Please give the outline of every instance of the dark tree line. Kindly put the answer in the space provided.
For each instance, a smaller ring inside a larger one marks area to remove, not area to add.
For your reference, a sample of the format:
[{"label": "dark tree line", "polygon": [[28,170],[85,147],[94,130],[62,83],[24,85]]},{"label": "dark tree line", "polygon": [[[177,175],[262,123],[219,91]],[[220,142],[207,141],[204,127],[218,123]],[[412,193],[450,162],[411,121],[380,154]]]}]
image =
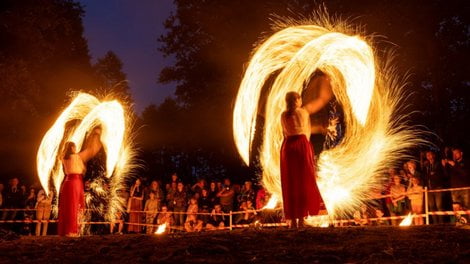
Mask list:
[{"label": "dark tree line", "polygon": [[110,51],[93,66],[89,53],[87,41],[83,36],[82,18],[85,14],[82,6],[74,1],[64,0],[2,0],[0,4],[0,121],[1,125],[0,136],[0,178],[5,179],[15,176],[32,181],[36,179],[35,158],[41,138],[58,116],[59,112],[69,100],[70,92],[78,90],[89,91],[100,94],[102,90],[112,91],[117,98],[129,98],[129,86],[120,82],[126,79],[122,71],[122,64],[116,55]]},{"label": "dark tree line", "polygon": [[[176,83],[176,98],[167,100],[159,107],[152,106],[146,109],[142,120],[159,127],[151,130],[165,135],[165,139],[152,145],[157,148],[169,142],[182,143],[181,149],[192,149],[195,145],[221,154],[217,157],[229,167],[241,165],[233,144],[232,127],[232,109],[237,90],[253,47],[262,37],[272,34],[271,23],[274,16],[299,18],[308,17],[316,10],[322,6],[321,2],[305,0],[258,1],[242,0],[225,1],[221,0],[193,1],[189,0],[175,0],[176,10],[164,23],[168,31],[159,38],[159,48],[165,55],[176,57],[175,64],[163,69],[157,78],[160,83]],[[470,67],[469,46],[470,42],[469,5],[466,1],[385,1],[369,0],[351,1],[329,0],[324,3],[330,15],[348,18],[353,24],[361,26],[367,34],[374,34],[379,56],[392,47],[397,55],[395,63],[402,75],[411,72],[407,89],[414,94],[408,102],[411,110],[417,110],[418,114],[412,115],[412,123],[425,125],[438,136],[432,140],[438,145],[445,143],[470,147],[470,140],[467,136],[466,120],[470,120]]]}]

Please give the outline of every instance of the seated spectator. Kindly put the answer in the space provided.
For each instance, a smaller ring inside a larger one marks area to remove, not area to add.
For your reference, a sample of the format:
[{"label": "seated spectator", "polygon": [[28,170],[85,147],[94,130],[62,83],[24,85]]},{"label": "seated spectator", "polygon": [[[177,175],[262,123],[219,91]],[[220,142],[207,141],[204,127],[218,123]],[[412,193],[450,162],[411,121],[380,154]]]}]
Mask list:
[{"label": "seated spectator", "polygon": [[206,226],[206,229],[209,230],[224,229],[225,225],[225,217],[221,208],[221,205],[218,204],[214,206],[214,208],[211,213],[210,218]]},{"label": "seated spectator", "polygon": [[384,226],[389,225],[389,221],[385,219],[382,219],[383,215],[384,217],[384,212],[380,209],[375,209],[375,216],[377,219],[374,223],[374,225],[380,226]]},{"label": "seated spectator", "polygon": [[173,218],[172,213],[168,211],[168,207],[166,205],[162,205],[161,211],[158,215],[157,220],[157,225],[161,225],[166,224],[166,232],[170,232],[170,229],[174,222]]},{"label": "seated spectator", "polygon": [[202,230],[203,222],[202,220],[198,219],[198,208],[197,199],[193,197],[193,198],[190,199],[190,203],[187,210],[187,214],[185,223],[184,227],[187,232],[194,232],[194,231],[198,232]]},{"label": "seated spectator", "polygon": [[[418,177],[413,177],[411,180],[412,185],[408,188],[407,193],[407,195],[411,202],[411,210],[413,214],[418,214],[416,215],[422,214],[423,210],[423,194],[424,188],[420,185],[420,181]],[[423,223],[423,218],[421,217],[414,217],[414,224],[417,225],[422,225]]]},{"label": "seated spectator", "polygon": [[243,211],[243,214],[238,215],[237,219],[235,223],[238,224],[251,224],[257,214],[256,210],[253,205],[253,202],[250,200],[247,201],[242,203],[240,210]]},{"label": "seated spectator", "polygon": [[48,197],[43,189],[38,192],[37,199],[37,201],[35,206],[36,210],[36,219],[39,221],[45,221],[43,222],[38,222],[36,225],[36,233],[35,231],[36,236],[40,236],[41,234],[41,228],[42,230],[42,236],[46,236],[47,235],[48,225],[48,221],[50,218],[52,206],[52,202],[54,194],[53,192],[50,192]]},{"label": "seated spectator", "polygon": [[[198,203],[199,207],[199,212],[204,213],[210,213],[212,209],[213,206],[210,199],[208,191],[209,190],[203,189]],[[209,215],[203,214],[205,215],[201,215],[200,218],[203,222],[204,227],[206,225],[209,218]]]},{"label": "seated spectator", "polygon": [[149,234],[153,234],[154,232],[154,228],[152,225],[154,224],[155,218],[158,212],[158,209],[159,203],[154,192],[150,192],[149,195],[149,199],[146,201],[144,209],[145,213],[146,223],[146,233]]}]

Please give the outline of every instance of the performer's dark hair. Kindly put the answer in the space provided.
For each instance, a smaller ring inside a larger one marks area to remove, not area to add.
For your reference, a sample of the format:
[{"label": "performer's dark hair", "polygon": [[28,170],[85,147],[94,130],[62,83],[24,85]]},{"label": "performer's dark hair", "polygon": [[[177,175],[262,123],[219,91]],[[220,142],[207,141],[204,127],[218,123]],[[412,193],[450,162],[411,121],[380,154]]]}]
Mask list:
[{"label": "performer's dark hair", "polygon": [[292,114],[294,111],[296,107],[296,100],[301,97],[300,96],[297,92],[292,91],[287,93],[285,99],[286,105],[286,109],[288,113],[288,114]]},{"label": "performer's dark hair", "polygon": [[68,141],[67,143],[66,141],[64,148],[64,152],[63,159],[69,159],[71,154],[75,154],[74,153],[72,150],[73,147],[75,147],[75,143],[70,141]]}]

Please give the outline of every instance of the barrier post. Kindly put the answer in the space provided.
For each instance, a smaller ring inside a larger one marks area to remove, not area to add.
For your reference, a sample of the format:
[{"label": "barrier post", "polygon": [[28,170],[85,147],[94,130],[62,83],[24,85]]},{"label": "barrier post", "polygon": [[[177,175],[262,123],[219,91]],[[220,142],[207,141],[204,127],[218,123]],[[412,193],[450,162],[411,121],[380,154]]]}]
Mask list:
[{"label": "barrier post", "polygon": [[232,211],[229,211],[229,230],[232,231]]},{"label": "barrier post", "polygon": [[428,196],[428,188],[426,187],[424,188],[425,202],[425,213],[426,225],[429,225],[429,213]]}]

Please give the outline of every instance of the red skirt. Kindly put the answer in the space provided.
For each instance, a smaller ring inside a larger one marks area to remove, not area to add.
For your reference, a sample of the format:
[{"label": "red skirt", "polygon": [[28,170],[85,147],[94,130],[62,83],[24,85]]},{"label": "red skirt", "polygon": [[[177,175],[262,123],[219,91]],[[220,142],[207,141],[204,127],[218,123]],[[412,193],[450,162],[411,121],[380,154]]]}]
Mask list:
[{"label": "red skirt", "polygon": [[58,234],[62,236],[73,234],[79,234],[80,230],[79,219],[85,207],[84,200],[84,193],[83,178],[81,174],[70,174],[66,175],[65,179],[62,184],[60,190],[59,198],[58,227]]},{"label": "red skirt", "polygon": [[281,149],[281,180],[283,199],[284,214],[286,219],[291,219],[302,218],[311,215],[318,215],[320,210],[324,208],[323,201],[316,182],[316,172],[314,163],[313,150],[310,143],[305,135],[290,136],[284,139]]},{"label": "red skirt", "polygon": [[[134,211],[142,211],[142,200],[139,200],[131,197],[130,206],[129,204],[130,208],[129,219],[128,232],[133,232],[140,233],[142,230],[142,226],[138,224],[142,223],[143,214],[139,212],[131,212]],[[137,225],[135,225],[131,223],[135,223]]]}]

